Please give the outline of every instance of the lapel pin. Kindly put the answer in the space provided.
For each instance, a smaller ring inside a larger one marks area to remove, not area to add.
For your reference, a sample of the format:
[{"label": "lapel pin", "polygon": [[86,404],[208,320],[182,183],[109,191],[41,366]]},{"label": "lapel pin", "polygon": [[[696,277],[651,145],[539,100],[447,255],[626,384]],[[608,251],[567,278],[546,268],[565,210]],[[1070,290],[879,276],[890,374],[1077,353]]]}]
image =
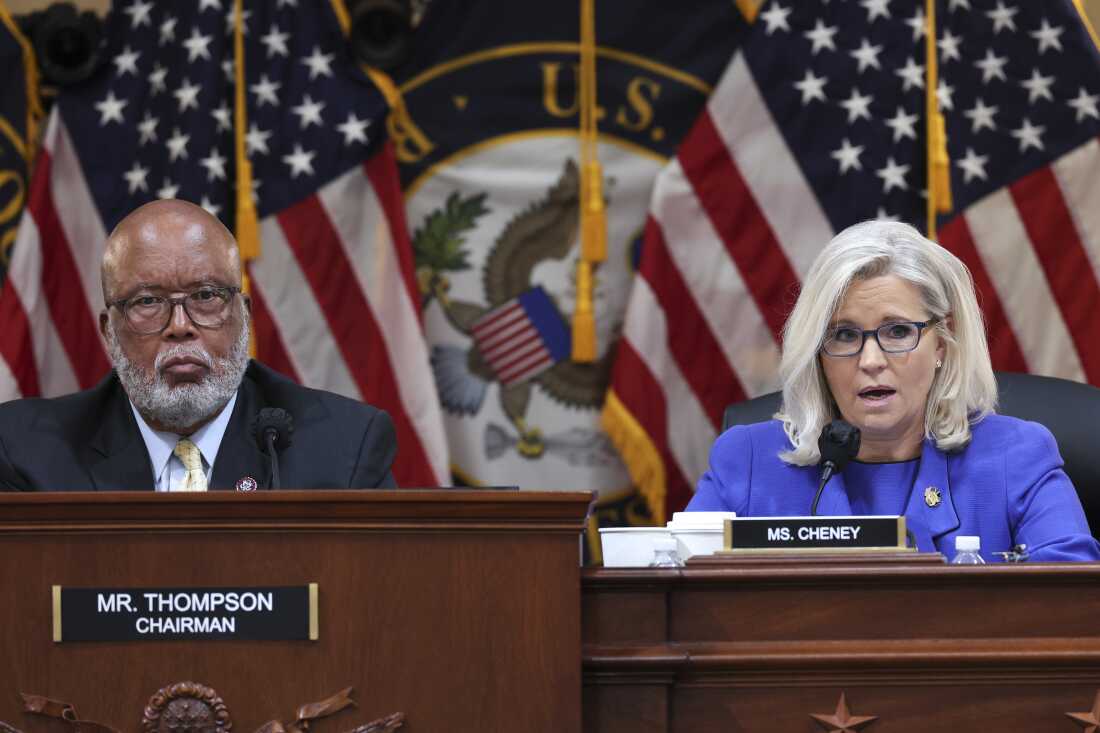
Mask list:
[{"label": "lapel pin", "polygon": [[924,499],[928,507],[933,508],[939,506],[942,500],[942,494],[939,488],[929,486],[924,490]]},{"label": "lapel pin", "polygon": [[236,491],[243,492],[250,492],[254,491],[258,488],[258,484],[256,480],[250,476],[245,476],[238,480],[235,485]]}]

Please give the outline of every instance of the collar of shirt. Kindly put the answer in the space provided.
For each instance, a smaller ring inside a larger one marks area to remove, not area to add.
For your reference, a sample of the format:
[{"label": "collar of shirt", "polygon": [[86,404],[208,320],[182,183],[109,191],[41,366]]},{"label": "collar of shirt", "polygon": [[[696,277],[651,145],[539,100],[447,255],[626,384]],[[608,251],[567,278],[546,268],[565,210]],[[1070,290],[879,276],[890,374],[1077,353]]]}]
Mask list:
[{"label": "collar of shirt", "polygon": [[[168,468],[176,444],[182,436],[174,433],[152,429],[131,402],[131,408],[136,419],[138,427],[146,446],[154,476],[156,491],[169,491]],[[207,481],[211,478],[213,466],[238,395],[235,393],[214,419],[188,437],[198,447],[207,467],[206,472]]]}]

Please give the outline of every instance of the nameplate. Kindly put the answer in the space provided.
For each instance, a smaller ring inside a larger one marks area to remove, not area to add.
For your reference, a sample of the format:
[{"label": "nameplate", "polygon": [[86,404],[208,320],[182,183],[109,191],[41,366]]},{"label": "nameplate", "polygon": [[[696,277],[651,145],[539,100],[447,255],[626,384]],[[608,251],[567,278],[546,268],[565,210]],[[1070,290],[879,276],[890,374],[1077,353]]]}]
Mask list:
[{"label": "nameplate", "polygon": [[308,585],[271,587],[99,588],[53,586],[53,641],[58,642],[178,640],[318,640],[318,585],[313,583]]},{"label": "nameplate", "polygon": [[785,550],[816,551],[887,549],[895,551],[906,548],[906,529],[904,516],[849,516],[845,517],[788,517],[734,518],[725,521],[724,549],[731,551]]}]

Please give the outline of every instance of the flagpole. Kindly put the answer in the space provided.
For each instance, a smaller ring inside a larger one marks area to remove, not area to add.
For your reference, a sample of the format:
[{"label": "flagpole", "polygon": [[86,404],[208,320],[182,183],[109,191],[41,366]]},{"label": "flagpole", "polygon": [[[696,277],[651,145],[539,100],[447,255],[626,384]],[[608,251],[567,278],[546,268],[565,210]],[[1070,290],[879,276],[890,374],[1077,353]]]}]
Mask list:
[{"label": "flagpole", "polygon": [[[234,118],[234,136],[237,180],[235,218],[235,230],[242,266],[242,289],[247,295],[250,291],[247,264],[258,258],[260,254],[260,241],[257,212],[253,198],[253,182],[251,164],[247,156],[246,140],[247,126],[245,61],[243,31],[243,0],[234,0],[234,59],[235,77]],[[249,348],[251,356],[256,356],[256,344],[255,329],[251,329]]]},{"label": "flagpole", "polygon": [[936,240],[936,228],[937,214],[952,211],[952,200],[950,182],[950,163],[947,151],[945,119],[939,107],[938,94],[938,64],[936,42],[936,0],[926,0],[925,34],[926,54],[926,148],[927,158],[926,193],[927,237]]},{"label": "flagpole", "polygon": [[606,258],[607,223],[602,190],[602,171],[598,158],[598,141],[596,67],[595,0],[581,0],[580,68],[579,77],[580,137],[581,165],[580,208],[581,257],[578,262],[576,274],[576,295],[572,326],[572,360],[579,362],[592,362],[596,360],[597,350],[593,299],[595,267]]}]

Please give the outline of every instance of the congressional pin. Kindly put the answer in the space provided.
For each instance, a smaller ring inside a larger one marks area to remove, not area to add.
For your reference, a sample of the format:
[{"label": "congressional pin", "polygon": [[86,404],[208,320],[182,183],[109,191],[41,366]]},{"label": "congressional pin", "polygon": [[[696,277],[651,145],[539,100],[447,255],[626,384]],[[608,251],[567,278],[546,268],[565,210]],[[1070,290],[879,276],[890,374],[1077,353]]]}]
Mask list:
[{"label": "congressional pin", "polygon": [[942,500],[942,495],[940,490],[935,487],[927,487],[924,492],[924,498],[927,506],[933,508],[939,505]]},{"label": "congressional pin", "polygon": [[250,492],[254,491],[258,488],[258,484],[256,480],[250,476],[245,476],[237,481],[235,487],[238,492]]}]

